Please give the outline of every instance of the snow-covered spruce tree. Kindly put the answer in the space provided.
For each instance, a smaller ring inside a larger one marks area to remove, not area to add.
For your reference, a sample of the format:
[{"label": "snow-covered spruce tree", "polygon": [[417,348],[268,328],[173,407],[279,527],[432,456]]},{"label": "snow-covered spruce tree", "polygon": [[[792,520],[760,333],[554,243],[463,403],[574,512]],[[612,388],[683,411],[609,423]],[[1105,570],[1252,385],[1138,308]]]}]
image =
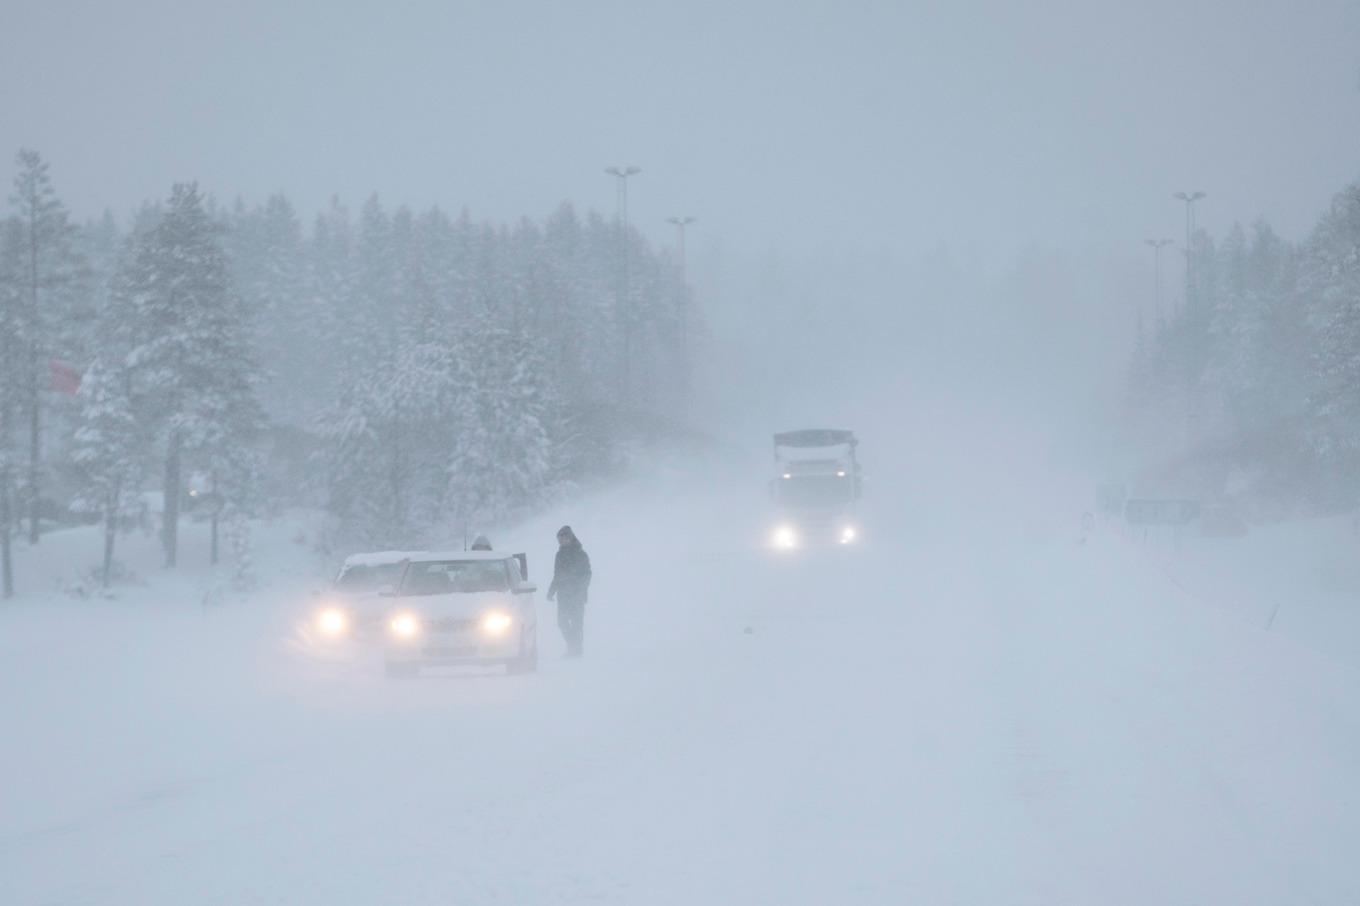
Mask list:
[{"label": "snow-covered spruce tree", "polygon": [[319,320],[306,290],[306,261],[301,225],[293,208],[284,196],[275,194],[262,205],[231,217],[229,257],[235,285],[254,327],[254,344],[269,369],[262,377],[262,396],[272,420],[295,424],[304,424],[315,412],[313,400],[319,395],[319,376],[324,370],[324,356],[318,328]]},{"label": "snow-covered spruce tree", "polygon": [[1207,339],[1208,348],[1204,379],[1207,396],[1214,400],[1223,429],[1231,433],[1242,400],[1250,395],[1259,358],[1260,334],[1263,324],[1259,295],[1251,285],[1247,262],[1248,248],[1246,234],[1240,224],[1233,224],[1219,250],[1220,288],[1208,317]]},{"label": "snow-covered spruce tree", "polygon": [[24,149],[16,157],[17,170],[10,199],[21,234],[22,258],[18,276],[21,293],[15,324],[18,344],[17,355],[23,376],[23,406],[28,432],[28,456],[25,487],[30,543],[39,542],[43,476],[44,391],[48,382],[48,359],[62,352],[61,331],[72,323],[81,323],[71,310],[85,272],[75,246],[75,230],[51,183],[47,165],[36,151]]},{"label": "snow-covered spruce tree", "polygon": [[134,414],[129,389],[129,376],[118,363],[95,361],[84,375],[79,393],[81,407],[80,422],[75,434],[72,458],[83,479],[77,508],[101,515],[104,534],[101,585],[109,587],[120,520],[128,494],[135,493],[145,472],[146,452],[143,434]]},{"label": "snow-covered spruce tree", "polygon": [[1301,309],[1295,302],[1296,267],[1294,251],[1262,221],[1253,226],[1250,237],[1239,227],[1232,228],[1219,253],[1220,286],[1210,325],[1210,357],[1205,379],[1220,398],[1231,432],[1251,431],[1272,426],[1278,430],[1281,420],[1299,413],[1301,392],[1299,363],[1304,355],[1300,341]]},{"label": "snow-covered spruce tree", "polygon": [[486,326],[477,335],[471,392],[448,465],[450,499],[454,510],[465,523],[483,525],[521,515],[545,500],[553,472],[553,448],[547,425],[553,400],[542,359],[527,336],[504,327]]},{"label": "snow-covered spruce tree", "polygon": [[316,368],[312,378],[315,384],[314,395],[311,400],[312,411],[303,421],[304,426],[312,424],[319,413],[336,404],[341,384],[349,377],[345,368],[355,360],[350,356],[359,343],[345,317],[346,306],[353,295],[356,272],[354,256],[355,237],[349,211],[333,198],[330,206],[315,218],[311,235],[306,245],[306,272],[304,278],[304,290],[307,298],[306,309],[312,320],[307,331],[314,336],[319,357],[324,356],[324,366]]},{"label": "snow-covered spruce tree", "polygon": [[1311,324],[1316,340],[1311,407],[1315,422],[1313,442],[1318,453],[1343,470],[1353,485],[1360,449],[1360,184],[1352,184],[1336,196],[1329,211],[1320,221],[1306,246],[1300,279],[1301,291],[1309,307]]},{"label": "snow-covered spruce tree", "polygon": [[219,239],[221,228],[208,216],[196,184],[176,184],[159,220],[139,237],[118,284],[132,321],[127,361],[139,410],[154,428],[163,451],[164,505],[163,536],[166,566],[176,566],[178,550],[178,520],[186,457],[195,457],[218,481],[215,491],[224,505],[248,505],[253,488],[250,443],[263,422],[254,395],[254,355],[242,306],[232,284]]},{"label": "snow-covered spruce tree", "polygon": [[431,342],[406,345],[392,363],[374,363],[350,382],[338,406],[324,416],[320,423],[331,511],[348,537],[377,546],[403,547],[418,544],[428,528],[445,516],[446,502],[443,467],[463,419],[470,411],[465,399],[467,384],[454,348],[445,343]]},{"label": "snow-covered spruce tree", "polygon": [[107,354],[97,336],[98,330],[90,326],[100,324],[109,303],[113,277],[125,246],[124,238],[112,214],[107,210],[101,218],[87,222],[79,228],[76,237],[76,245],[87,270],[87,305],[88,319],[81,323],[79,332],[72,336],[68,351],[74,363],[87,363]]},{"label": "snow-covered spruce tree", "polygon": [[1285,421],[1296,422],[1306,408],[1308,343],[1305,307],[1301,303],[1298,290],[1299,251],[1297,246],[1281,238],[1262,220],[1254,226],[1248,259],[1249,281],[1259,295],[1259,311],[1263,322],[1259,332],[1258,363],[1251,401],[1244,403],[1249,419],[1262,426],[1276,426]]},{"label": "snow-covered spruce tree", "polygon": [[15,421],[23,391],[22,371],[16,365],[21,361],[18,325],[22,300],[21,282],[22,236],[17,219],[0,220],[0,598],[8,599],[14,595],[12,537],[16,520],[15,471],[17,460],[15,448]]},{"label": "snow-covered spruce tree", "polygon": [[356,360],[383,358],[390,360],[395,356],[396,339],[401,325],[394,309],[396,255],[392,239],[392,221],[383,208],[377,196],[373,194],[361,209],[355,253],[355,278],[351,286],[351,295],[345,302],[341,319],[346,329],[346,346]]}]

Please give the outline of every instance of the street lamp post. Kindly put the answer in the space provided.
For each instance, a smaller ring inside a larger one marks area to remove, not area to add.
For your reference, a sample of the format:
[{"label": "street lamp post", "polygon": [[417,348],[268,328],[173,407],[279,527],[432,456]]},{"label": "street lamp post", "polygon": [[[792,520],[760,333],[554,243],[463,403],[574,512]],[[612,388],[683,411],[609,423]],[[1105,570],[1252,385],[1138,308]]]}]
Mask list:
[{"label": "street lamp post", "polygon": [[617,192],[616,196],[619,245],[619,264],[620,268],[617,307],[621,329],[621,347],[620,379],[622,400],[627,401],[631,397],[632,314],[631,310],[628,250],[628,178],[641,173],[641,168],[634,166],[612,166],[605,169],[605,173],[616,178]]},{"label": "street lamp post", "polygon": [[1186,212],[1186,230],[1185,245],[1186,267],[1186,279],[1185,302],[1188,307],[1197,289],[1193,245],[1193,236],[1195,228],[1195,203],[1207,196],[1202,190],[1191,192],[1175,192],[1172,197],[1185,202]]},{"label": "street lamp post", "polygon": [[684,215],[668,218],[667,221],[677,227],[678,262],[680,274],[679,303],[680,373],[680,390],[682,407],[687,407],[689,392],[689,314],[688,297],[689,291],[686,275],[687,262],[686,255],[686,227],[696,221],[695,217]]},{"label": "street lamp post", "polygon": [[[1160,239],[1146,239],[1145,243],[1154,250],[1155,292],[1155,326],[1160,327],[1163,321],[1162,286],[1162,249],[1174,241],[1168,238]],[[1141,339],[1143,332],[1143,320],[1140,306],[1139,313],[1139,334]]]},{"label": "street lamp post", "polygon": [[621,226],[626,227],[628,219],[628,190],[627,181],[629,177],[639,174],[641,169],[635,166],[614,166],[604,169],[606,174],[614,176],[617,180],[617,215]]},{"label": "street lamp post", "polygon": [[682,282],[686,277],[686,227],[698,219],[691,216],[683,215],[675,217],[668,218],[667,222],[677,226],[677,236],[678,258]]}]

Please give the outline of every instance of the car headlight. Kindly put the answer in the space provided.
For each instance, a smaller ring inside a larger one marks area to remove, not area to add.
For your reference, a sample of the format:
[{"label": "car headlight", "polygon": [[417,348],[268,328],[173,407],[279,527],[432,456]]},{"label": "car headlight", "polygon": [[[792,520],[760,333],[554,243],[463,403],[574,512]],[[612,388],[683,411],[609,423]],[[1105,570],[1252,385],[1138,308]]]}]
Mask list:
[{"label": "car headlight", "polygon": [[793,527],[789,525],[782,525],[776,528],[772,536],[772,543],[775,548],[785,550],[796,548],[798,544],[798,537],[797,533]]},{"label": "car headlight", "polygon": [[511,615],[502,611],[492,611],[483,615],[481,619],[481,628],[487,635],[501,635],[508,631],[514,621]]},{"label": "car headlight", "polygon": [[420,623],[413,614],[403,613],[394,616],[389,623],[390,632],[399,639],[411,639],[420,632]]},{"label": "car headlight", "polygon": [[858,537],[857,529],[853,526],[846,526],[842,528],[839,540],[841,544],[850,544],[855,542]]},{"label": "car headlight", "polygon": [[349,614],[341,608],[335,607],[329,607],[322,610],[318,615],[316,621],[318,629],[326,636],[337,637],[344,635],[349,631],[350,625]]}]

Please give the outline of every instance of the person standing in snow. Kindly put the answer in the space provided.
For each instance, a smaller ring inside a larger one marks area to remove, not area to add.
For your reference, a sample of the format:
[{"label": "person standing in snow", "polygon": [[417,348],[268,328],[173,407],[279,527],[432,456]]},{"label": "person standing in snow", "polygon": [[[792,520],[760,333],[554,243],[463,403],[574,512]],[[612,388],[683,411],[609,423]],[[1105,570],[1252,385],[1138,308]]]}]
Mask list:
[{"label": "person standing in snow", "polygon": [[583,654],[584,616],[592,574],[590,559],[570,526],[564,526],[557,533],[559,548],[556,555],[553,578],[547,593],[547,600],[556,600],[558,607],[558,623],[568,648],[567,657],[579,657]]}]

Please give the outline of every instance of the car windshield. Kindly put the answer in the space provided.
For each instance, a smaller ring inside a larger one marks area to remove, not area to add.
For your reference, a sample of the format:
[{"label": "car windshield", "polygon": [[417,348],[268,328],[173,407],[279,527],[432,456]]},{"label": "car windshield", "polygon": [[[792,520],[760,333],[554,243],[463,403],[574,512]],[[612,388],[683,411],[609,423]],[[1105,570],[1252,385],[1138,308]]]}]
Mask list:
[{"label": "car windshield", "polygon": [[456,593],[496,592],[509,590],[509,575],[504,561],[500,560],[475,561],[448,561],[412,563],[405,574],[400,591],[401,595],[426,595]]},{"label": "car windshield", "polygon": [[853,500],[854,483],[851,478],[833,476],[799,476],[779,481],[777,487],[779,500],[782,504],[793,507],[827,508],[845,505]]},{"label": "car windshield", "polygon": [[343,593],[362,593],[375,591],[384,585],[396,585],[400,580],[404,562],[378,564],[355,564],[346,566],[336,581],[336,588]]}]

